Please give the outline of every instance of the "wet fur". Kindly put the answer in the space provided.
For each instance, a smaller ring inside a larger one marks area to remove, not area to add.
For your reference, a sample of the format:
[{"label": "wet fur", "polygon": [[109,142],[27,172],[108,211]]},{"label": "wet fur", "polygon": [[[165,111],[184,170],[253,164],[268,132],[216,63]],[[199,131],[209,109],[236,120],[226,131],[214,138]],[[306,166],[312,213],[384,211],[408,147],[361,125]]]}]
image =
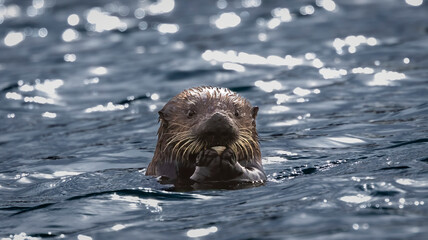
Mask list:
[{"label": "wet fur", "polygon": [[146,174],[149,175],[162,176],[173,181],[188,181],[195,171],[197,155],[211,147],[213,139],[204,139],[197,135],[203,127],[203,123],[215,112],[219,112],[228,116],[230,123],[236,131],[236,138],[231,140],[226,144],[229,150],[234,157],[235,161],[244,167],[262,169],[261,164],[261,156],[255,119],[257,115],[258,108],[254,107],[244,98],[226,88],[206,87],[198,87],[185,90],[170,100],[159,113],[160,126],[158,132],[158,140],[154,156],[148,167]]}]

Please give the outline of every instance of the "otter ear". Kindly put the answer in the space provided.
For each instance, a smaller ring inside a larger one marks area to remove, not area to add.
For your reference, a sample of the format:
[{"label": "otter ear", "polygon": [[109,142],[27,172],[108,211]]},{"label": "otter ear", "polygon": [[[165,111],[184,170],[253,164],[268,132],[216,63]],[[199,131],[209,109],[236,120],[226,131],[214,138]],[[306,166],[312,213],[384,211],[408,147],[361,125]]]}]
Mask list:
[{"label": "otter ear", "polygon": [[167,121],[165,119],[165,114],[163,109],[158,112],[159,116],[159,120]]},{"label": "otter ear", "polygon": [[158,120],[160,123],[160,128],[158,129],[163,128],[167,128],[168,124],[167,120],[166,119],[166,114],[165,114],[163,109],[158,112],[159,116],[159,120]]},{"label": "otter ear", "polygon": [[257,119],[256,118],[259,108],[256,106],[252,108],[252,115],[253,119]]}]

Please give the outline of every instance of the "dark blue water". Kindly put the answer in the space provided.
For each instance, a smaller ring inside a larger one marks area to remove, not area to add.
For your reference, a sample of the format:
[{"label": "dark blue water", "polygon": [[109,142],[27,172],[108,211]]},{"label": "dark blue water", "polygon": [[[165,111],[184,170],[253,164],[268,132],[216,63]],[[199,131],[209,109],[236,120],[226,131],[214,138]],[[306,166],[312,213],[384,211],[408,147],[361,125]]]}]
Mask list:
[{"label": "dark blue water", "polygon": [[[0,0],[0,238],[11,239],[63,238],[70,239],[175,239],[199,237],[206,239],[426,239],[428,231],[428,5],[424,0],[340,1],[263,1],[259,0],[209,1],[136,1],[64,1],[44,0],[22,1]],[[264,167],[268,175],[268,183],[259,187],[231,190],[203,190],[182,192],[143,175],[155,149],[158,110],[172,97],[184,89],[200,85],[229,87],[260,107],[257,124],[261,140]]]}]

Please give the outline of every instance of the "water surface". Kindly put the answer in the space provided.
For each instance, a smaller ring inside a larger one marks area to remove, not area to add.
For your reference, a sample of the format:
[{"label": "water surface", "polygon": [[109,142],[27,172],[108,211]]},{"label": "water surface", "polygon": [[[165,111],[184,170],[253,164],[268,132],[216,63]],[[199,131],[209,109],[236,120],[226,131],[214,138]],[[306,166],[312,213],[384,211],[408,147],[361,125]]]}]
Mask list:
[{"label": "water surface", "polygon": [[[44,0],[22,1],[0,0],[0,237],[7,239],[61,238],[72,239],[182,239],[199,237],[209,239],[423,239],[428,235],[428,32],[428,3],[422,0],[384,1],[263,1],[259,0],[179,1],[168,0],[150,1],[64,1]],[[172,97],[184,89],[200,85],[230,87],[259,107],[258,126],[264,167],[268,175],[268,183],[259,187],[231,190],[177,191],[143,174],[155,150],[158,110]]]}]

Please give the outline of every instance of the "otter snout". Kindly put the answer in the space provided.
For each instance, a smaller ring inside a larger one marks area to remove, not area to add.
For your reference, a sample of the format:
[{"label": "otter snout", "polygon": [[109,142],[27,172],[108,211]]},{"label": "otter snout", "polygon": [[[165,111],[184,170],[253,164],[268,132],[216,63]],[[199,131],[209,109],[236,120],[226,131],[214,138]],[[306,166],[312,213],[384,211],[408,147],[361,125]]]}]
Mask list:
[{"label": "otter snout", "polygon": [[234,141],[237,135],[237,131],[229,117],[221,113],[216,112],[209,118],[199,126],[198,130],[198,136],[206,141],[210,146],[223,145],[227,145],[227,143]]}]

